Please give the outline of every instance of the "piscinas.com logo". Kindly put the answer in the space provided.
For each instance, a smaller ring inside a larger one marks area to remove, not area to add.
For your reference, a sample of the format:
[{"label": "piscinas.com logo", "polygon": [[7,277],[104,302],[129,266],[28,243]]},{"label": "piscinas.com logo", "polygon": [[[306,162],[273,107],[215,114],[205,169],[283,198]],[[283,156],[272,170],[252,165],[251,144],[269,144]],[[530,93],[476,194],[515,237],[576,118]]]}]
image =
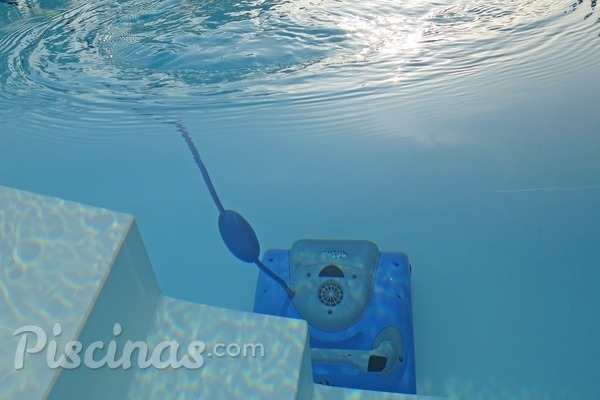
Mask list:
[{"label": "piscinas.com logo", "polygon": [[[59,368],[70,369],[79,368],[82,364],[87,368],[96,369],[106,366],[112,369],[130,369],[134,364],[143,369],[151,367],[159,369],[174,368],[200,369],[205,363],[204,355],[211,357],[264,357],[264,348],[263,344],[246,343],[216,344],[211,347],[211,351],[206,352],[207,346],[203,341],[195,340],[188,343],[185,347],[176,341],[162,341],[151,347],[147,342],[126,340],[120,347],[114,339],[105,344],[101,341],[92,342],[86,348],[80,341],[69,341],[60,350],[56,340],[48,340],[48,335],[42,328],[32,325],[27,325],[17,329],[12,335],[20,337],[15,353],[14,364],[15,369],[19,370],[25,368],[25,360],[28,355],[37,356],[45,352],[48,367],[52,369]],[[52,332],[55,339],[63,332],[60,323],[55,323]],[[116,338],[122,334],[122,326],[116,322],[113,327],[113,334]],[[182,348],[186,349],[185,353]]]}]

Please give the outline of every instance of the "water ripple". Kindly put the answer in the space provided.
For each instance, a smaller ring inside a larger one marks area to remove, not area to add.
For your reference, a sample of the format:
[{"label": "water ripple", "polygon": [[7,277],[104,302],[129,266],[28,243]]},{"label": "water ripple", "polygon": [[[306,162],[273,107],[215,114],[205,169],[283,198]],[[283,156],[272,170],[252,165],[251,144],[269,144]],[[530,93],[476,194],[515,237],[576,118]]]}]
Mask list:
[{"label": "water ripple", "polygon": [[[139,120],[139,111],[179,114],[188,110],[225,107],[266,107],[277,102],[289,102],[311,109],[334,102],[339,105],[368,100],[375,102],[399,96],[408,96],[452,85],[451,77],[475,76],[489,68],[498,68],[498,81],[504,73],[502,65],[522,65],[524,74],[544,74],[535,63],[524,62],[522,55],[546,49],[556,36],[583,33],[590,38],[589,29],[599,30],[593,16],[596,0],[588,4],[582,0],[572,4],[557,0],[498,1],[465,0],[395,2],[387,0],[351,4],[329,0],[276,1],[272,0],[202,1],[150,0],[110,2],[20,0],[0,5],[0,101],[11,106],[0,111],[0,120],[10,120],[14,112],[31,117],[32,125],[67,124],[76,114],[78,123],[130,124]],[[586,51],[598,44],[586,39],[579,50],[571,49],[571,66],[586,59]],[[461,97],[461,88],[456,86],[449,89]],[[578,29],[565,30],[576,22]]]}]

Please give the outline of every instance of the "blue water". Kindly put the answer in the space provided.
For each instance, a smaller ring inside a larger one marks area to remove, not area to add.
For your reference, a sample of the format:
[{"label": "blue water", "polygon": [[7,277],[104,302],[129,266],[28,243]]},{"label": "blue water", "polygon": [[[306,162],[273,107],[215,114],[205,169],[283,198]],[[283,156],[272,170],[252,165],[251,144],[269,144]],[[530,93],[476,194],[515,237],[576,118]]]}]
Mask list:
[{"label": "blue water", "polygon": [[174,122],[186,125],[204,158],[225,206],[240,211],[252,222],[264,248],[288,248],[297,238],[362,238],[374,241],[382,250],[406,252],[412,260],[418,390],[422,393],[451,395],[462,399],[600,399],[600,324],[598,320],[600,275],[600,118],[597,108],[600,95],[600,13],[594,0],[483,1],[451,0],[394,2],[390,0],[356,1],[313,0],[285,1],[104,1],[21,0],[0,6],[0,184],[135,214],[163,292],[183,299],[250,311],[257,271],[230,256],[217,233],[216,210]]}]

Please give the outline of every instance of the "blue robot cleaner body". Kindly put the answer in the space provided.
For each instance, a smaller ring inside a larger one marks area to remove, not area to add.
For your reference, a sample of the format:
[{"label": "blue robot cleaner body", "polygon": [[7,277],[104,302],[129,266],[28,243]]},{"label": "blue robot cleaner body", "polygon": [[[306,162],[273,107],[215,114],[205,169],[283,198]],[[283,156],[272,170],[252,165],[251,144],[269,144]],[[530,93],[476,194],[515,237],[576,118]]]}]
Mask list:
[{"label": "blue robot cleaner body", "polygon": [[380,253],[376,245],[369,241],[353,240],[299,240],[288,250],[268,250],[261,262],[259,241],[250,224],[237,212],[223,207],[201,158],[187,130],[182,124],[174,122],[190,149],[219,213],[218,225],[221,236],[229,250],[242,261],[256,264],[260,269],[255,298],[254,312],[307,320],[309,327],[313,379],[318,383],[352,388],[401,393],[416,393],[414,344],[409,262],[406,254],[389,252]]},{"label": "blue robot cleaner body", "polygon": [[260,273],[256,290],[254,312],[307,320],[309,327],[314,382],[352,388],[403,393],[416,393],[414,347],[410,282],[410,267],[407,256],[402,253],[384,252],[380,253],[376,245],[369,241],[347,240],[299,240],[288,250],[268,250],[263,257],[263,263],[295,289],[295,295],[290,299],[266,273]]}]

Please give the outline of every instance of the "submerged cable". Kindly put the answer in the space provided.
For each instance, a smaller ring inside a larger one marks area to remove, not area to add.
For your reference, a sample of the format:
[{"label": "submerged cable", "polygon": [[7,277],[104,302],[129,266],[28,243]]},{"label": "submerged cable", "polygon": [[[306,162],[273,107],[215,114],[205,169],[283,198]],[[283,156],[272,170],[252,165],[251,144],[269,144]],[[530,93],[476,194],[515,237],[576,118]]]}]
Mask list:
[{"label": "submerged cable", "polygon": [[260,260],[256,260],[255,263],[262,271],[277,282],[284,290],[289,298],[293,298],[295,294],[295,290],[290,286],[279,276],[272,271]]},{"label": "submerged cable", "polygon": [[227,247],[235,257],[243,261],[257,265],[262,271],[276,281],[284,290],[289,298],[294,298],[295,291],[279,276],[272,271],[263,263],[259,260],[260,252],[260,247],[257,236],[251,226],[238,212],[231,210],[226,210],[223,206],[217,194],[208,172],[192,139],[186,128],[180,123],[176,121],[172,122],[181,134],[193,155],[196,164],[200,170],[213,200],[219,211],[219,229],[221,236]]},{"label": "submerged cable", "polygon": [[214,202],[218,209],[221,215],[225,210],[216,191],[206,168],[195,145],[192,140],[191,136],[185,127],[181,123],[177,122],[173,122],[174,124],[182,135],[192,154],[195,162],[201,172],[207,187],[209,191]]}]

